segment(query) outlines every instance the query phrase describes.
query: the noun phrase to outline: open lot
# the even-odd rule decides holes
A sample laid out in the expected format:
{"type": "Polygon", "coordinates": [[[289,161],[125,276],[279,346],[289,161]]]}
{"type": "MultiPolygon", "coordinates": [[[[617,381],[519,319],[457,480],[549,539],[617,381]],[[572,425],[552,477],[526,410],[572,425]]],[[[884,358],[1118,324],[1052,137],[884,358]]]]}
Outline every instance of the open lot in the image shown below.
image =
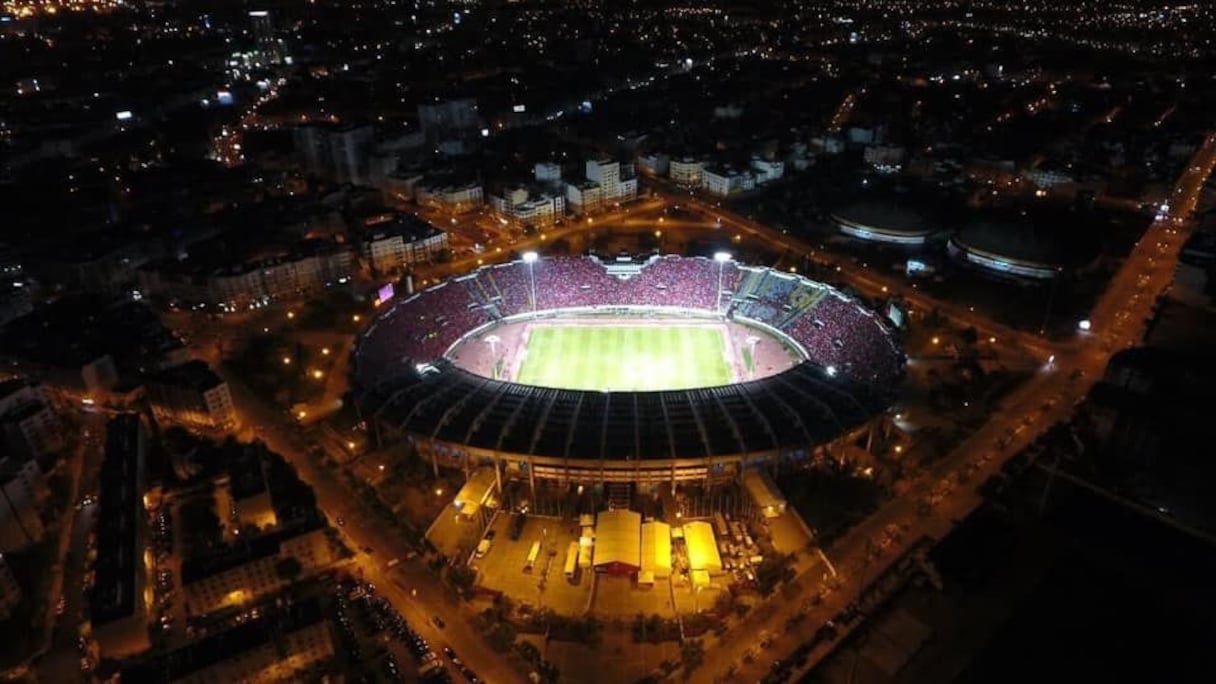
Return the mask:
{"type": "Polygon", "coordinates": [[[569,582],[562,571],[569,542],[577,541],[578,534],[577,527],[554,518],[529,516],[519,540],[511,541],[509,534],[511,515],[501,515],[494,521],[495,538],[488,553],[474,562],[479,574],[480,584],[485,588],[503,592],[522,605],[529,605],[535,609],[546,608],[565,615],[582,615],[588,606],[594,579],[592,569],[583,569],[576,575],[576,583],[569,582]],[[539,541],[543,546],[531,572],[524,571],[528,554],[533,543],[539,541]]]}

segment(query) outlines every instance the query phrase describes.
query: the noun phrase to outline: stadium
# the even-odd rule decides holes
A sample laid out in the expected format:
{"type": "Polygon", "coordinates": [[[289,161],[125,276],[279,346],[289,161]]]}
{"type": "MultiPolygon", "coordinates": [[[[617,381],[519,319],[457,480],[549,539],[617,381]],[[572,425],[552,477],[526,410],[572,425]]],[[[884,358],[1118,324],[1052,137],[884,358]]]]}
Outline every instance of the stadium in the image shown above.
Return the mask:
{"type": "Polygon", "coordinates": [[[383,445],[404,439],[433,465],[471,469],[492,464],[500,479],[592,483],[723,482],[755,463],[805,459],[866,428],[889,407],[904,370],[904,356],[884,321],[856,300],[827,285],[774,269],[737,264],[726,254],[704,257],[539,258],[530,252],[521,259],[452,278],[389,305],[357,340],[352,367],[356,403],[374,439],[383,445]]]}

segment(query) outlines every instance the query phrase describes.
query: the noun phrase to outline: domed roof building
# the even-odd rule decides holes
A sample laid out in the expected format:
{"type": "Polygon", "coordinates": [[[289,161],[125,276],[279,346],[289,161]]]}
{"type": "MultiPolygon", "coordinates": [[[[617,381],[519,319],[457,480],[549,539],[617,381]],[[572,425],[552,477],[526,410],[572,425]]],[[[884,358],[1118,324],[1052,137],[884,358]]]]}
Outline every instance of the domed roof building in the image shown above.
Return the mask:
{"type": "Polygon", "coordinates": [[[846,205],[833,212],[832,219],[841,233],[854,239],[911,247],[923,246],[928,238],[942,228],[936,217],[925,211],[906,203],[886,200],[861,200],[846,205]]]}
{"type": "Polygon", "coordinates": [[[1014,219],[982,218],[968,223],[948,242],[947,249],[951,256],[963,264],[1000,276],[1028,280],[1051,280],[1084,267],[1096,257],[1098,250],[1097,244],[1091,233],[1075,221],[1053,221],[1035,220],[1022,217],[1014,219]]]}

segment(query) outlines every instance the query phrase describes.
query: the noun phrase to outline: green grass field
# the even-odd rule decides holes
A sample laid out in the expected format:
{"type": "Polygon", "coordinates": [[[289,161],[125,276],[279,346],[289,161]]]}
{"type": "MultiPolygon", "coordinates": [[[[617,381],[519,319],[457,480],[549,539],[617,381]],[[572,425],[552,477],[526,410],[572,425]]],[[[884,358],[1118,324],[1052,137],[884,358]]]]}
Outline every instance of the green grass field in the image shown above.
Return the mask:
{"type": "Polygon", "coordinates": [[[734,381],[732,368],[724,358],[723,332],[719,327],[670,325],[661,327],[565,326],[534,326],[531,330],[525,356],[515,381],[526,384],[580,390],[665,390],[722,385],[734,381]]]}

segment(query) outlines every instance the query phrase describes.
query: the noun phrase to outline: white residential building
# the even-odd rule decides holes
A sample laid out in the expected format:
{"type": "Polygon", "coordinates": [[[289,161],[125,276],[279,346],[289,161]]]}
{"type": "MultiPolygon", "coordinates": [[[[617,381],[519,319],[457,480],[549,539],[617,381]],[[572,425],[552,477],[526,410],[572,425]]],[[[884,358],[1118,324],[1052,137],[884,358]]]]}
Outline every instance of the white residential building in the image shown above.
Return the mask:
{"type": "Polygon", "coordinates": [[[756,157],[751,160],[751,168],[755,175],[755,180],[756,184],[761,185],[781,179],[784,174],[786,164],[782,161],[772,161],[756,157]]]}
{"type": "Polygon", "coordinates": [[[45,494],[45,485],[36,461],[31,459],[21,463],[10,463],[8,458],[0,464],[0,469],[7,470],[0,477],[0,552],[9,553],[21,550],[39,541],[44,531],[38,511],[38,502],[45,494]]]}
{"type": "Polygon", "coordinates": [[[462,213],[474,210],[484,204],[483,187],[474,181],[463,185],[429,186],[419,186],[417,190],[417,199],[420,204],[437,208],[456,213],[462,213]]]}
{"type": "Polygon", "coordinates": [[[669,167],[669,177],[671,181],[678,185],[694,187],[700,187],[702,183],[704,168],[703,162],[689,158],[671,159],[669,167]]]}
{"type": "Polygon", "coordinates": [[[552,162],[537,162],[534,167],[534,175],[537,182],[550,185],[560,184],[562,180],[562,170],[559,164],[552,162]]]}
{"type": "Polygon", "coordinates": [[[724,197],[741,192],[745,192],[755,188],[755,178],[750,171],[740,171],[729,167],[721,168],[712,167],[704,169],[702,180],[702,187],[707,193],[717,196],[724,197]]]}
{"type": "Polygon", "coordinates": [[[643,155],[638,158],[637,165],[639,172],[643,174],[655,177],[663,177],[668,175],[671,161],[668,155],[661,153],[654,153],[647,155],[643,155]]]}
{"type": "Polygon", "coordinates": [[[373,217],[364,222],[368,232],[363,239],[362,255],[365,265],[378,274],[395,273],[417,265],[434,261],[449,245],[447,233],[411,215],[389,215],[373,217]]]}
{"type": "Polygon", "coordinates": [[[520,187],[489,196],[489,204],[501,218],[520,226],[549,226],[561,220],[565,214],[566,198],[559,194],[553,194],[548,192],[530,193],[528,189],[520,187]]]}
{"type": "Polygon", "coordinates": [[[865,162],[880,172],[896,172],[901,169],[905,151],[904,146],[875,144],[867,145],[863,153],[863,158],[865,162]]]}

